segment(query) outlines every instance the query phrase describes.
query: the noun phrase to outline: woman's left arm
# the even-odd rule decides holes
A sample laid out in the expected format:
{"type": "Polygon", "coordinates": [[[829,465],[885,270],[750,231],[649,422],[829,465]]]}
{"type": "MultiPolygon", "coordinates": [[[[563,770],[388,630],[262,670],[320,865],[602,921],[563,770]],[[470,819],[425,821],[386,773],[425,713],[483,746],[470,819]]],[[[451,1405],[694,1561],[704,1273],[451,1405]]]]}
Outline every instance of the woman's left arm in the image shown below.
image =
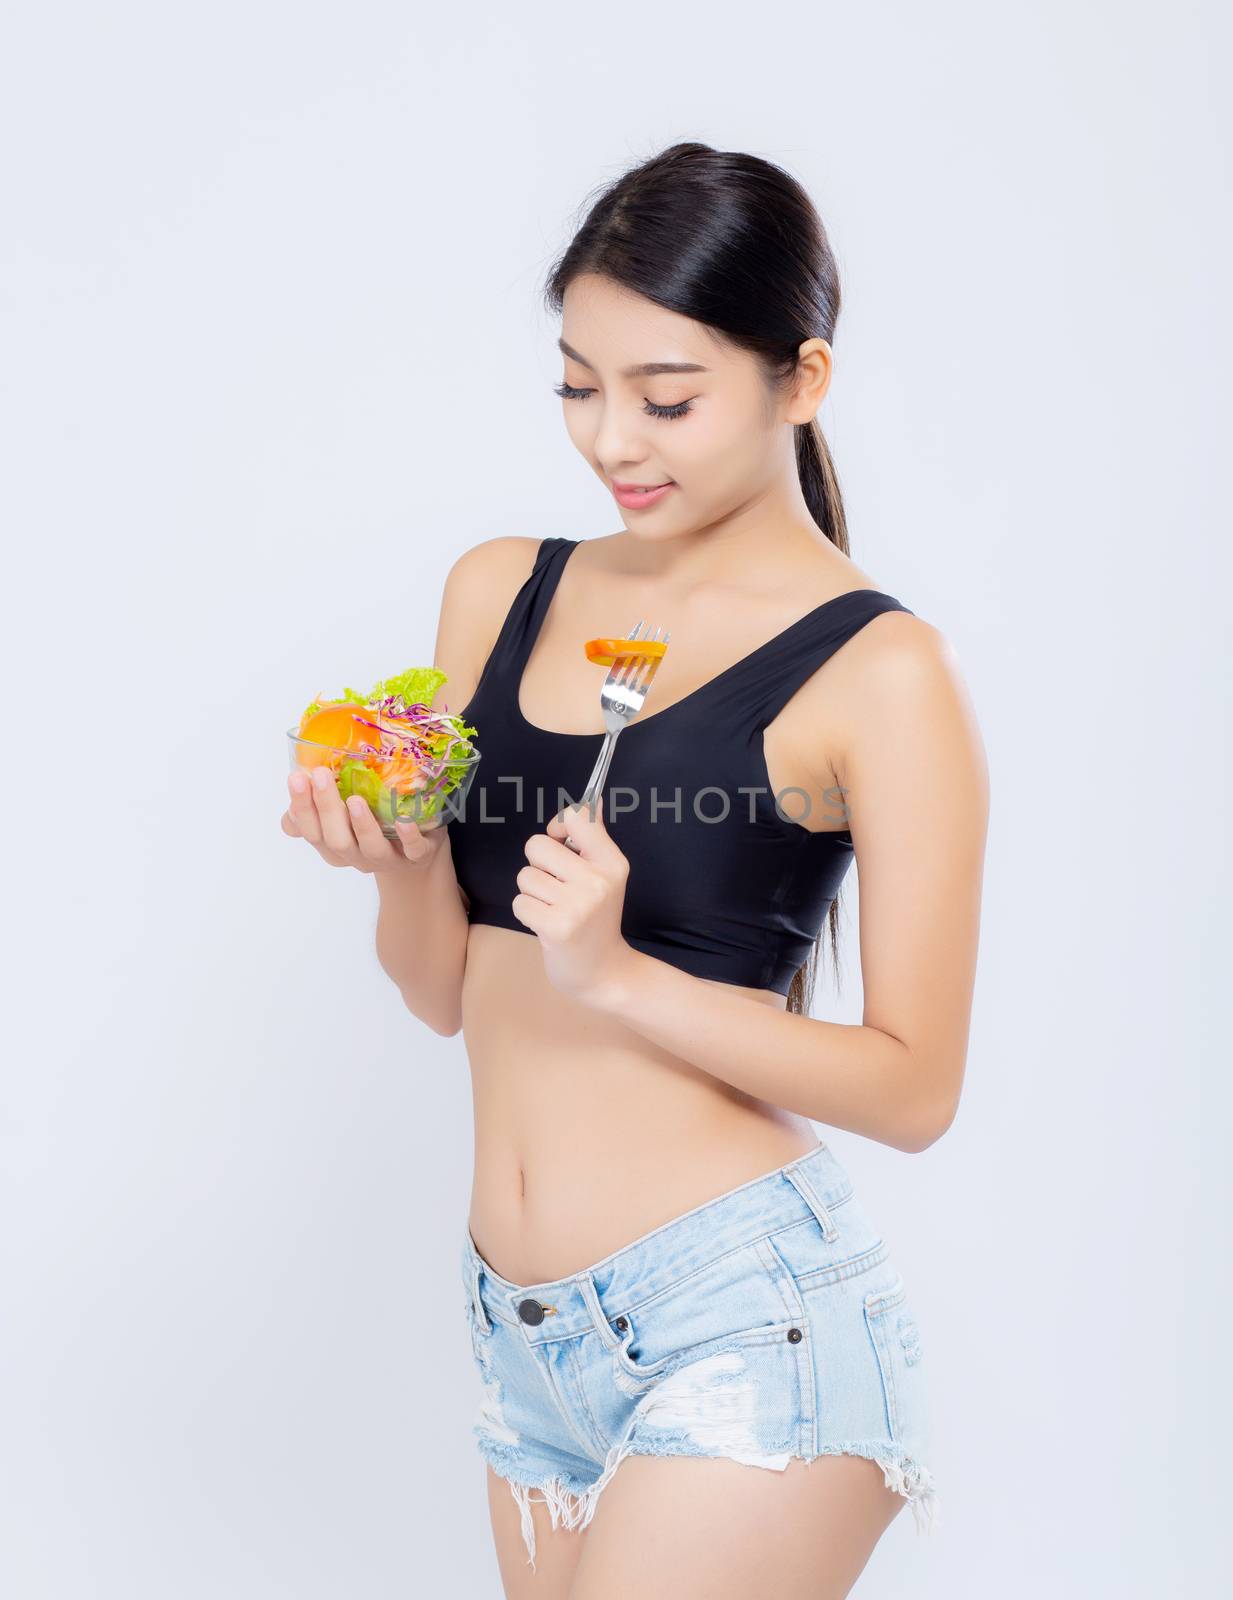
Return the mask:
{"type": "Polygon", "coordinates": [[[923,620],[901,613],[894,632],[870,652],[844,693],[846,733],[835,759],[848,812],[859,876],[863,1022],[852,1026],[789,1013],[742,995],[729,985],[701,979],[631,947],[619,934],[628,862],[604,827],[601,809],[569,808],[528,841],[513,911],[540,938],[549,978],[558,988],[741,1091],[827,1125],[849,1130],[906,1151],[923,1151],[946,1131],[955,1115],[963,1081],[976,965],[989,787],[984,748],[954,650],[939,632],[923,620]],[[578,856],[561,842],[568,832],[582,848],[578,856]]]}

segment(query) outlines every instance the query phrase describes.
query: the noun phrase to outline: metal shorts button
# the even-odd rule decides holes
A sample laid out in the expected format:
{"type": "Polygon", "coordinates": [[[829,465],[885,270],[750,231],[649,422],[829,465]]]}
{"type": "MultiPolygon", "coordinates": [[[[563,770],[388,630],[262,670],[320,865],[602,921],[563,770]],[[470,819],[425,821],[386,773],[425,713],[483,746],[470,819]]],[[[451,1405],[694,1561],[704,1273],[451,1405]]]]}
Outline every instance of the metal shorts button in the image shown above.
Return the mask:
{"type": "Polygon", "coordinates": [[[520,1319],[525,1323],[532,1325],[538,1325],[542,1323],[546,1315],[555,1313],[555,1307],[546,1306],[537,1300],[529,1298],[520,1302],[517,1309],[520,1319]]]}

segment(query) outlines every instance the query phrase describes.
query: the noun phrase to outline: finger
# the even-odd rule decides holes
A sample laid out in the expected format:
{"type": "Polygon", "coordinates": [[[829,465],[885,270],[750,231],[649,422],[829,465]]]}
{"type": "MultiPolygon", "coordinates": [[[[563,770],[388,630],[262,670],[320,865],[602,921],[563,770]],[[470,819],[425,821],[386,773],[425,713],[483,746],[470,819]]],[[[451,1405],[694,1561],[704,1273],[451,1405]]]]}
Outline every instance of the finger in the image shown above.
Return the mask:
{"type": "Polygon", "coordinates": [[[403,854],[410,862],[420,862],[435,846],[437,841],[428,839],[415,822],[409,819],[396,819],[395,824],[403,854]]]}
{"type": "Polygon", "coordinates": [[[562,847],[572,854],[562,842],[567,834],[577,848],[577,852],[584,860],[601,861],[621,853],[604,826],[602,815],[602,795],[595,801],[596,815],[592,817],[589,806],[571,807],[565,811],[561,835],[562,847]]]}
{"type": "Polygon", "coordinates": [[[321,843],[321,830],[319,816],[312,796],[310,775],[307,769],[300,769],[290,775],[288,780],[291,797],[289,812],[300,837],[315,845],[321,843]]]}
{"type": "Polygon", "coordinates": [[[529,864],[520,869],[515,880],[521,891],[544,905],[555,905],[564,886],[561,881],[550,873],[529,864]]]}
{"type": "Polygon", "coordinates": [[[548,830],[553,836],[563,838],[569,831],[573,821],[583,819],[593,827],[603,827],[604,798],[601,792],[592,802],[577,802],[562,808],[549,821],[548,830]]]}
{"type": "Polygon", "coordinates": [[[579,845],[579,840],[574,840],[573,845],[566,845],[564,838],[548,838],[543,834],[535,834],[526,843],[526,858],[533,866],[541,867],[563,883],[572,883],[579,874],[579,862],[583,859],[597,860],[597,851],[590,849],[584,859],[584,846],[579,845]]]}
{"type": "Polygon", "coordinates": [[[528,894],[520,893],[511,900],[511,912],[519,922],[537,934],[543,930],[552,914],[549,908],[542,902],[528,894]]]}
{"type": "Polygon", "coordinates": [[[349,852],[354,841],[354,835],[333,772],[326,765],[313,768],[313,797],[317,808],[323,839],[326,847],[343,856],[349,852]]]}
{"type": "Polygon", "coordinates": [[[572,839],[571,824],[577,817],[577,811],[571,811],[567,817],[554,818],[550,819],[545,830],[549,838],[555,841],[559,841],[574,855],[580,854],[576,840],[572,839]]]}
{"type": "Polygon", "coordinates": [[[360,795],[352,795],[347,800],[344,808],[354,833],[354,841],[364,859],[376,866],[388,865],[396,855],[396,848],[386,837],[369,804],[360,795]]]}
{"type": "Polygon", "coordinates": [[[527,859],[532,865],[552,874],[560,881],[567,882],[577,875],[578,856],[560,840],[540,834],[531,836],[526,842],[524,850],[527,859]]]}

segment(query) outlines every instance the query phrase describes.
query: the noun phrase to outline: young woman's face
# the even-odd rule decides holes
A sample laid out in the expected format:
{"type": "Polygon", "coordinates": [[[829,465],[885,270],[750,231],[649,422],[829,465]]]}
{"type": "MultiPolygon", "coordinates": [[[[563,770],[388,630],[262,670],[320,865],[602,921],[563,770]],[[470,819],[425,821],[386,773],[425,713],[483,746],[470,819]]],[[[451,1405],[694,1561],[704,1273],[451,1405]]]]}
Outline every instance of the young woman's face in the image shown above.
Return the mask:
{"type": "Polygon", "coordinates": [[[797,478],[792,426],[783,419],[788,399],[774,401],[752,355],[727,345],[702,324],[664,309],[596,274],[573,279],[564,296],[561,342],[565,378],[560,390],[566,426],[575,445],[613,495],[629,531],[642,538],[662,539],[714,524],[797,478]],[[621,492],[623,486],[663,486],[672,486],[644,502],[621,492]],[[673,371],[634,370],[666,365],[693,369],[673,371]]]}

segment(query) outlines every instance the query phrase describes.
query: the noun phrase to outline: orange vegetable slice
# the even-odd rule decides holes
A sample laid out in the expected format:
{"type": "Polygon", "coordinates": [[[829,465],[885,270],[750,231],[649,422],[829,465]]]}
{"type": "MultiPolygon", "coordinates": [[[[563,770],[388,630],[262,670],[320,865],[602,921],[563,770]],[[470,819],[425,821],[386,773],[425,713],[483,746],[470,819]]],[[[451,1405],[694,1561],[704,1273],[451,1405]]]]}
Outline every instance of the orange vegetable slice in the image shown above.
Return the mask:
{"type": "Polygon", "coordinates": [[[337,702],[323,706],[306,719],[299,730],[300,738],[338,750],[357,751],[361,745],[378,743],[379,736],[372,725],[377,719],[375,713],[352,702],[337,702]],[[357,714],[366,721],[357,721],[357,714]]]}
{"type": "Polygon", "coordinates": [[[637,640],[600,638],[586,641],[585,649],[588,660],[596,664],[612,666],[618,656],[641,656],[651,659],[661,659],[667,648],[667,641],[637,640]]]}
{"type": "Polygon", "coordinates": [[[298,736],[307,743],[297,746],[297,764],[303,767],[327,766],[337,775],[348,759],[359,760],[373,773],[380,784],[403,796],[417,792],[426,786],[428,779],[421,762],[411,751],[396,747],[401,741],[396,718],[382,719],[375,710],[352,702],[334,702],[323,706],[303,720],[298,736]]]}
{"type": "Polygon", "coordinates": [[[342,750],[360,755],[360,744],[381,744],[381,736],[373,725],[377,718],[376,713],[350,701],[335,701],[327,706],[322,706],[300,724],[299,735],[310,743],[296,745],[296,759],[300,766],[331,766],[336,772],[345,760],[345,755],[336,754],[342,750]],[[322,744],[329,749],[317,750],[311,748],[317,744],[322,744]],[[365,722],[358,722],[357,717],[366,718],[365,722]]]}

